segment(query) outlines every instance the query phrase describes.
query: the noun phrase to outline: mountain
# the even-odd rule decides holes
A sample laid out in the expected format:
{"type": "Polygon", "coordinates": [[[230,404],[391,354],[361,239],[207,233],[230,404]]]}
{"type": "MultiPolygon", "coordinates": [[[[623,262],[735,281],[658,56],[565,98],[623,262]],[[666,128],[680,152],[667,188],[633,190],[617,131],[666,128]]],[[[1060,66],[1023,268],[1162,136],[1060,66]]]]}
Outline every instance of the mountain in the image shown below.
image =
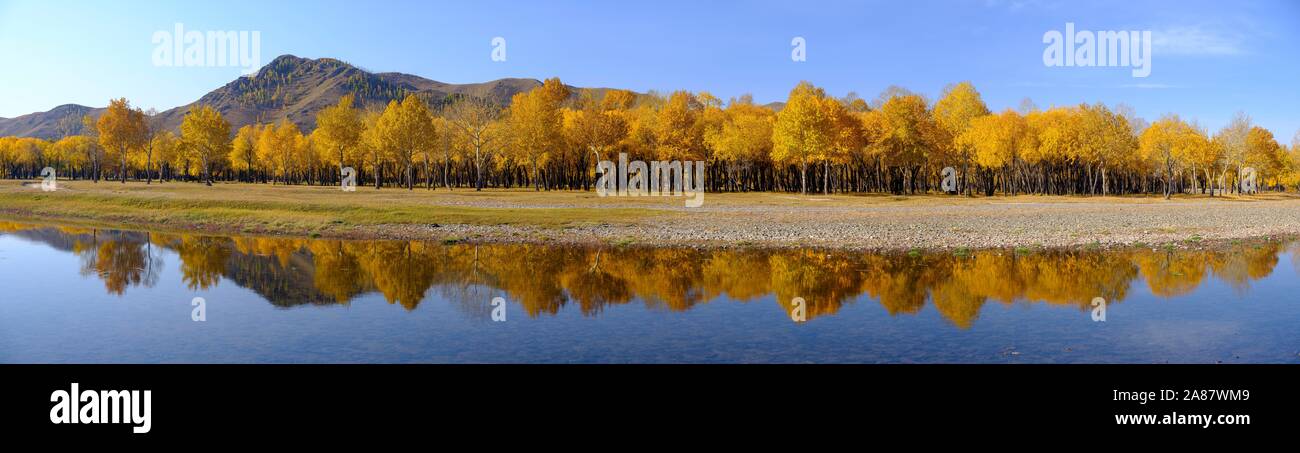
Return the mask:
{"type": "Polygon", "coordinates": [[[60,121],[66,118],[79,118],[87,114],[97,117],[105,109],[88,107],[74,104],[65,104],[45,112],[39,112],[8,119],[0,118],[0,136],[12,136],[50,138],[56,138],[64,135],[60,130],[60,121]]]}
{"type": "MultiPolygon", "coordinates": [[[[352,92],[362,108],[380,108],[392,100],[415,94],[435,106],[446,103],[455,96],[483,97],[505,107],[515,93],[527,91],[541,84],[537,79],[508,78],[481,83],[453,84],[434,81],[413,75],[393,72],[373,73],[333,58],[308,59],[286,54],[276,58],[253,75],[239,78],[203,96],[194,102],[158,113],[156,120],[164,128],[177,132],[185,114],[192,105],[203,104],[217,108],[232,125],[232,131],[246,124],[273,122],[287,117],[305,132],[315,129],[315,114],[327,106],[336,104],[340,97],[352,92]]],[[[96,117],[105,109],[68,104],[46,112],[40,112],[9,119],[0,119],[0,136],[31,136],[51,139],[61,137],[59,122],[66,117],[88,114],[96,117]]]]}

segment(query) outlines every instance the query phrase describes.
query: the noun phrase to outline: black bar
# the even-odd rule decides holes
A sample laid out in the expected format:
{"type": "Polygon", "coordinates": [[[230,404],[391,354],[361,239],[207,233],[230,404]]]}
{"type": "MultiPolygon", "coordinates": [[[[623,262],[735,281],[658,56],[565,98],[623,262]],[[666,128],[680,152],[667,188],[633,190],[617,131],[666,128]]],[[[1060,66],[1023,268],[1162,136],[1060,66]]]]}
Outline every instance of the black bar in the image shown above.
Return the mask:
{"type": "Polygon", "coordinates": [[[1132,365],[651,366],[337,365],[9,365],[0,367],[7,393],[3,423],[17,436],[49,439],[66,437],[149,440],[192,439],[219,434],[233,439],[294,434],[360,437],[381,433],[397,436],[498,435],[502,432],[544,434],[562,426],[617,432],[726,421],[770,422],[779,431],[861,430],[868,423],[872,431],[916,428],[920,423],[937,432],[997,432],[1002,429],[1039,434],[1131,433],[1173,433],[1199,436],[1283,431],[1294,426],[1300,368],[1290,366],[1132,365]],[[150,432],[135,435],[130,424],[53,424],[50,419],[52,392],[69,389],[75,381],[81,390],[151,390],[150,432]],[[1117,426],[1116,414],[1173,414],[1248,415],[1249,425],[1189,425],[1117,426]],[[1201,391],[1249,391],[1248,399],[1236,401],[1190,401],[1181,399],[1201,391]],[[1164,390],[1176,391],[1179,401],[1116,401],[1116,390],[1131,395],[1164,390]]]}

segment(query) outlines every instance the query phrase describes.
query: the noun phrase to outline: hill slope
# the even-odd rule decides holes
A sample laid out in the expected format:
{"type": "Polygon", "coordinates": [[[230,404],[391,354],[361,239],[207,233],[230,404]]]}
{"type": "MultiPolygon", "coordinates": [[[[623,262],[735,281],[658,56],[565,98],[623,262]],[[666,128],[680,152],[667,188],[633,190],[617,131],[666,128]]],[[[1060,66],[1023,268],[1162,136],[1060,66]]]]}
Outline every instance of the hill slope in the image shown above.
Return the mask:
{"type": "MultiPolygon", "coordinates": [[[[414,93],[434,105],[446,103],[450,97],[459,95],[485,97],[505,107],[514,94],[527,91],[541,84],[539,80],[511,78],[471,84],[452,84],[435,81],[413,75],[393,72],[372,73],[333,58],[308,59],[284,54],[273,60],[252,76],[241,77],[203,96],[194,102],[158,113],[156,121],[166,128],[177,132],[185,113],[195,104],[208,104],[221,112],[232,125],[232,129],[257,122],[271,122],[287,118],[305,131],[314,130],[316,112],[335,103],[345,94],[352,93],[363,108],[381,107],[390,101],[414,93]]],[[[61,136],[59,122],[68,116],[99,115],[104,109],[71,104],[66,104],[46,112],[39,112],[8,119],[0,118],[0,136],[12,135],[53,139],[61,136]]]]}

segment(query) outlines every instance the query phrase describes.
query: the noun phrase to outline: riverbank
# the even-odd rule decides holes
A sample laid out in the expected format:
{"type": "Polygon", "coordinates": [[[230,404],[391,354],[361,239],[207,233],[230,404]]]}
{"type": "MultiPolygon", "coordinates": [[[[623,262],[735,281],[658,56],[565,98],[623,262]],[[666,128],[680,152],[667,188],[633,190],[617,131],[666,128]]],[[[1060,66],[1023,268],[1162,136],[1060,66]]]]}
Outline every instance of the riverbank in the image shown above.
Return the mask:
{"type": "Polygon", "coordinates": [[[707,194],[702,208],[684,208],[682,198],[602,198],[591,192],[537,192],[530,190],[417,190],[360,188],[349,194],[332,187],[282,186],[251,184],[136,183],[60,181],[57,192],[42,192],[36,183],[0,180],[0,216],[12,220],[39,220],[188,232],[275,235],[355,239],[420,239],[450,241],[630,244],[705,247],[750,246],[779,247],[805,246],[875,250],[1100,247],[1169,244],[1202,244],[1300,235],[1300,196],[1281,194],[1235,197],[1179,196],[1167,201],[1160,197],[1084,197],[1026,196],[975,198],[935,195],[901,197],[884,195],[800,195],[779,193],[707,194]]]}

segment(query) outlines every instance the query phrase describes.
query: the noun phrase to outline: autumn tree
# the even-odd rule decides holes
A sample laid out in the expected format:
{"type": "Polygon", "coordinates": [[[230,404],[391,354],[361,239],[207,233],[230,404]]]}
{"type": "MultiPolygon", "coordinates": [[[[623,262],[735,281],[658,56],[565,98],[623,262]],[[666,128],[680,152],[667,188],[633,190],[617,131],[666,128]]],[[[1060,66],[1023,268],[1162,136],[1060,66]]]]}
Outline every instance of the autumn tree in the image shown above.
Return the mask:
{"type": "MultiPolygon", "coordinates": [[[[1008,109],[999,114],[981,116],[973,118],[963,133],[956,138],[956,145],[971,150],[972,161],[975,165],[991,174],[1004,170],[1020,156],[1033,149],[1036,145],[1034,136],[1030,130],[1027,120],[1016,111],[1008,109]]],[[[990,181],[983,186],[987,195],[992,195],[996,186],[990,181]]]]}
{"type": "Polygon", "coordinates": [[[809,165],[815,163],[820,156],[825,156],[832,145],[834,138],[833,125],[831,119],[827,117],[823,103],[826,98],[825,91],[807,82],[802,82],[790,92],[785,107],[777,114],[772,137],[773,146],[772,157],[773,161],[781,163],[792,163],[798,165],[800,176],[800,194],[807,194],[807,169],[809,165]]]}
{"type": "Polygon", "coordinates": [[[138,150],[146,144],[148,137],[147,127],[144,114],[141,110],[131,107],[130,103],[124,98],[110,100],[109,106],[96,123],[99,134],[99,142],[104,148],[111,151],[118,164],[119,179],[124,185],[127,175],[128,163],[131,153],[138,150]]]}
{"type": "Polygon", "coordinates": [[[285,118],[275,124],[262,127],[257,142],[257,160],[262,163],[273,179],[278,179],[285,184],[289,184],[294,175],[299,169],[299,164],[308,148],[305,138],[294,123],[285,118]]]}
{"type": "Polygon", "coordinates": [[[233,140],[229,160],[234,168],[241,169],[247,182],[256,182],[256,177],[255,169],[258,165],[259,145],[263,131],[262,125],[250,124],[239,128],[233,140]]]}
{"type": "Polygon", "coordinates": [[[1191,126],[1176,115],[1170,114],[1150,125],[1140,138],[1140,151],[1144,157],[1157,163],[1163,174],[1164,183],[1163,192],[1166,199],[1170,199],[1172,192],[1172,177],[1178,153],[1185,147],[1188,140],[1195,133],[1191,126]]]}
{"type": "Polygon", "coordinates": [[[509,132],[512,138],[512,151],[520,160],[528,163],[531,168],[531,179],[536,190],[541,190],[543,182],[540,172],[541,166],[545,164],[551,153],[563,143],[561,104],[569,95],[568,89],[556,79],[548,79],[543,85],[527,92],[516,94],[513,98],[508,111],[507,122],[509,132]]]}
{"type": "Polygon", "coordinates": [[[313,138],[318,138],[323,146],[327,147],[333,151],[329,158],[335,161],[341,170],[349,159],[348,153],[354,151],[359,144],[364,125],[360,111],[354,107],[354,96],[349,94],[342,97],[336,105],[324,108],[317,115],[317,128],[313,133],[313,138]]]}
{"type": "Polygon", "coordinates": [[[1258,126],[1253,126],[1248,133],[1246,143],[1247,144],[1244,165],[1257,171],[1257,180],[1263,181],[1270,176],[1276,179],[1283,172],[1285,157],[1281,147],[1270,131],[1258,126]]]}
{"type": "MultiPolygon", "coordinates": [[[[1251,118],[1243,112],[1237,112],[1229,122],[1214,135],[1213,139],[1215,144],[1222,151],[1222,158],[1220,162],[1220,179],[1225,181],[1219,186],[1225,190],[1229,171],[1234,169],[1239,180],[1241,170],[1245,167],[1248,151],[1247,139],[1250,131],[1253,126],[1251,118]]],[[[1234,184],[1233,187],[1239,187],[1239,184],[1234,184]]]]}
{"type": "Polygon", "coordinates": [[[498,124],[501,110],[486,99],[470,97],[460,99],[450,106],[446,112],[446,116],[452,127],[452,131],[465,143],[472,155],[475,177],[475,189],[480,192],[484,185],[484,170],[502,139],[503,128],[498,124]]]}
{"type": "Polygon", "coordinates": [[[409,95],[400,103],[391,101],[375,125],[381,145],[396,161],[404,170],[404,177],[408,190],[413,190],[414,180],[413,168],[416,156],[431,149],[435,142],[434,124],[428,108],[423,101],[414,95],[409,95]]]}
{"type": "Polygon", "coordinates": [[[230,125],[219,112],[207,105],[199,104],[191,107],[184,117],[181,127],[182,139],[189,154],[193,156],[198,163],[205,184],[211,186],[213,181],[212,174],[213,167],[228,155],[230,144],[230,125]]]}
{"type": "Polygon", "coordinates": [[[766,161],[771,153],[773,146],[772,136],[776,115],[769,109],[757,106],[748,100],[731,102],[725,112],[725,119],[720,128],[706,132],[704,140],[714,151],[716,160],[726,166],[725,174],[728,182],[733,188],[746,189],[746,183],[741,173],[755,168],[758,163],[766,161]]]}
{"type": "Polygon", "coordinates": [[[916,188],[916,177],[923,167],[933,162],[941,147],[941,131],[932,116],[925,99],[919,95],[902,93],[890,95],[888,92],[882,95],[883,101],[878,109],[882,127],[881,135],[876,138],[877,144],[891,161],[902,173],[902,186],[895,189],[899,192],[905,191],[914,192],[916,188]]]}
{"type": "MultiPolygon", "coordinates": [[[[163,169],[169,162],[173,162],[177,154],[182,151],[182,143],[180,139],[176,134],[169,130],[162,130],[155,134],[152,140],[152,146],[154,156],[153,163],[156,167],[160,183],[165,176],[163,169]]],[[[147,167],[145,171],[149,171],[147,167]]]]}
{"type": "MultiPolygon", "coordinates": [[[[563,130],[565,139],[584,154],[577,160],[585,162],[585,153],[591,153],[594,163],[611,159],[610,152],[625,139],[628,133],[627,119],[617,111],[624,105],[624,101],[617,99],[610,100],[610,96],[619,97],[624,95],[616,91],[609,91],[601,102],[588,102],[580,109],[564,111],[563,130]]],[[[585,165],[580,166],[585,169],[585,165]]],[[[584,179],[584,189],[586,184],[584,179]]]]}
{"type": "Polygon", "coordinates": [[[942,140],[949,148],[949,154],[961,163],[962,169],[958,192],[967,191],[967,175],[973,152],[969,144],[963,144],[956,139],[965,132],[974,119],[988,115],[990,112],[979,93],[970,82],[963,82],[946,87],[933,108],[933,114],[938,125],[944,134],[942,140]]]}

